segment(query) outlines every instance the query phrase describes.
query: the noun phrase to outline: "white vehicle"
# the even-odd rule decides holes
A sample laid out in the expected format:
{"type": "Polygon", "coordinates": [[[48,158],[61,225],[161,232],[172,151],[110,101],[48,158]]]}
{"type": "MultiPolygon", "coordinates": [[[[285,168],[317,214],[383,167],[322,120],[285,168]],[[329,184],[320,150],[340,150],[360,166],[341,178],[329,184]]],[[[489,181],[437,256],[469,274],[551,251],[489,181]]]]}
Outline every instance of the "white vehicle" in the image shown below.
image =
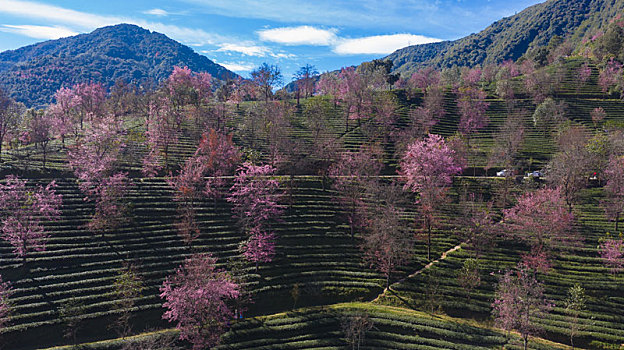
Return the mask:
{"type": "Polygon", "coordinates": [[[513,171],[509,169],[504,169],[502,170],[497,172],[496,175],[498,177],[505,177],[513,175],[513,171]]]}

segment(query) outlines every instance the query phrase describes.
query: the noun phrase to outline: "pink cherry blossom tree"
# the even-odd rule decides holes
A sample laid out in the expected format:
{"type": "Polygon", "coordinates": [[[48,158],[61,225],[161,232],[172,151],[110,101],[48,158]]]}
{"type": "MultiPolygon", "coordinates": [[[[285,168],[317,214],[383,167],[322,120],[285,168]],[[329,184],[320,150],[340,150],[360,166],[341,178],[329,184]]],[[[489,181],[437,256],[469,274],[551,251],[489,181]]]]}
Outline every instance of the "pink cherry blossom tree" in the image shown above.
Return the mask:
{"type": "Polygon", "coordinates": [[[279,180],[273,177],[276,169],[268,165],[257,166],[247,162],[242,164],[239,168],[233,184],[230,190],[230,195],[225,199],[233,205],[232,210],[235,216],[239,221],[242,227],[248,230],[255,228],[264,229],[268,227],[271,221],[279,218],[282,214],[285,208],[280,202],[283,194],[280,188],[280,184],[279,180]]]}
{"type": "Polygon", "coordinates": [[[443,105],[444,101],[444,92],[441,86],[429,86],[425,91],[422,105],[415,108],[409,111],[409,116],[411,120],[411,128],[405,131],[409,134],[402,138],[412,140],[411,139],[423,136],[429,133],[432,127],[438,123],[443,118],[446,113],[443,105]]]}
{"type": "Polygon", "coordinates": [[[95,232],[114,229],[128,221],[129,204],[126,199],[132,186],[132,184],[126,173],[120,172],[102,179],[93,190],[93,196],[95,199],[95,212],[87,227],[95,232]]]}
{"type": "Polygon", "coordinates": [[[182,112],[186,106],[193,106],[193,111],[188,115],[194,115],[196,125],[199,125],[201,105],[207,103],[212,95],[212,78],[210,74],[206,73],[194,73],[187,67],[183,67],[175,66],[172,72],[164,84],[166,95],[172,110],[177,115],[177,119],[182,119],[182,112]]]}
{"type": "Polygon", "coordinates": [[[85,135],[75,143],[68,153],[68,158],[69,164],[80,181],[80,186],[82,191],[87,194],[97,186],[99,182],[107,176],[111,175],[125,146],[122,136],[124,132],[123,125],[123,121],[115,118],[111,115],[107,115],[102,119],[92,125],[85,131],[85,135]]]}
{"type": "Polygon", "coordinates": [[[492,249],[499,234],[499,231],[494,219],[495,213],[491,202],[484,203],[482,198],[471,192],[461,204],[461,214],[458,223],[461,229],[460,234],[470,251],[472,251],[474,259],[479,259],[485,253],[492,249]]]}
{"type": "Polygon", "coordinates": [[[577,72],[577,80],[580,84],[577,84],[577,92],[578,92],[580,88],[586,85],[590,78],[592,73],[592,69],[588,62],[587,62],[580,66],[577,72]]]}
{"type": "Polygon", "coordinates": [[[605,266],[609,267],[613,275],[614,275],[620,272],[624,269],[624,240],[621,236],[617,238],[608,238],[602,241],[599,246],[599,250],[600,256],[605,266]]]}
{"type": "Polygon", "coordinates": [[[412,89],[417,88],[423,91],[432,86],[438,86],[441,81],[441,75],[439,71],[431,67],[426,67],[419,70],[412,74],[408,81],[408,86],[412,89]]]}
{"type": "Polygon", "coordinates": [[[362,147],[359,152],[344,152],[341,156],[329,169],[329,176],[333,182],[333,188],[336,190],[337,200],[345,207],[347,220],[350,228],[351,237],[355,236],[356,228],[362,227],[361,217],[358,211],[364,204],[364,197],[371,184],[377,181],[377,177],[381,171],[382,165],[379,160],[380,156],[380,150],[375,148],[362,147]]]}
{"type": "Polygon", "coordinates": [[[78,112],[78,107],[79,101],[73,90],[69,88],[63,87],[56,91],[54,96],[56,102],[48,107],[45,113],[49,114],[53,121],[53,128],[55,135],[61,138],[61,139],[64,148],[65,144],[65,139],[74,129],[74,117],[78,112]]]}
{"type": "Polygon", "coordinates": [[[495,318],[495,324],[499,327],[507,331],[515,330],[519,332],[523,340],[525,350],[527,349],[529,337],[537,335],[541,331],[541,327],[535,321],[550,310],[552,306],[546,299],[544,295],[544,287],[535,277],[535,275],[524,269],[520,269],[516,271],[508,271],[500,278],[496,288],[495,299],[493,305],[493,314],[495,318]]]}
{"type": "Polygon", "coordinates": [[[505,100],[508,113],[513,109],[516,103],[516,96],[514,78],[520,75],[520,68],[511,60],[506,60],[498,68],[495,81],[496,83],[496,93],[505,100]]]}
{"type": "Polygon", "coordinates": [[[152,177],[156,175],[163,167],[168,170],[170,166],[169,157],[172,146],[178,141],[178,127],[181,123],[180,115],[174,111],[167,98],[162,97],[150,103],[148,115],[146,122],[147,129],[146,134],[146,141],[148,148],[148,152],[143,160],[143,164],[142,171],[145,176],[152,177]]]}
{"type": "Polygon", "coordinates": [[[232,174],[239,159],[239,150],[233,143],[231,135],[224,135],[211,128],[207,133],[204,133],[195,154],[187,160],[176,176],[168,179],[168,183],[174,190],[174,199],[178,204],[178,208],[180,219],[176,224],[179,233],[186,244],[190,245],[199,234],[199,230],[195,220],[196,205],[203,196],[213,199],[216,207],[216,202],[223,194],[222,188],[226,183],[224,176],[232,174]]]}
{"type": "Polygon", "coordinates": [[[222,189],[226,183],[224,176],[233,175],[237,165],[240,160],[240,149],[233,143],[232,134],[226,135],[212,129],[203,135],[197,150],[195,154],[206,167],[206,176],[209,176],[205,185],[204,194],[215,201],[222,197],[224,193],[222,189]]]}
{"type": "Polygon", "coordinates": [[[343,107],[345,111],[345,132],[348,132],[348,124],[349,120],[357,120],[359,124],[362,119],[366,119],[372,117],[372,91],[369,87],[364,75],[359,73],[354,67],[342,68],[339,74],[340,86],[338,93],[340,103],[343,107]]]}
{"type": "Polygon", "coordinates": [[[55,93],[55,97],[56,103],[52,105],[48,108],[48,113],[50,113],[55,121],[55,129],[64,141],[65,136],[71,132],[78,136],[79,131],[83,129],[85,120],[93,120],[94,116],[99,116],[104,113],[106,97],[106,93],[103,85],[94,83],[82,83],[74,85],[72,88],[63,87],[55,93]]]}
{"type": "Polygon", "coordinates": [[[321,94],[332,97],[334,108],[337,106],[338,96],[340,88],[340,80],[337,74],[330,73],[322,74],[320,78],[316,84],[316,90],[320,92],[321,94]]]}
{"type": "Polygon", "coordinates": [[[88,226],[91,230],[104,232],[104,230],[117,228],[125,221],[128,205],[124,200],[131,186],[130,180],[125,173],[116,171],[118,161],[125,146],[123,139],[124,129],[122,120],[115,118],[111,113],[101,119],[93,122],[90,128],[85,131],[85,135],[74,144],[68,153],[69,163],[79,181],[79,187],[85,195],[85,199],[95,203],[95,212],[88,226]]]}
{"type": "Polygon", "coordinates": [[[521,66],[521,70],[524,75],[524,82],[525,92],[533,98],[535,104],[540,104],[547,98],[552,95],[559,81],[560,76],[556,73],[552,74],[548,72],[545,68],[537,69],[534,62],[530,60],[525,60],[521,66]]]}
{"type": "Polygon", "coordinates": [[[83,124],[85,120],[92,121],[95,116],[100,116],[104,111],[104,105],[106,98],[106,92],[104,86],[98,83],[81,83],[73,86],[72,90],[77,101],[78,119],[81,131],[83,128],[83,124]]]}
{"type": "Polygon", "coordinates": [[[609,219],[615,221],[615,231],[619,233],[619,220],[621,215],[624,210],[624,158],[620,157],[612,157],[604,173],[604,176],[607,182],[604,188],[607,195],[606,199],[601,202],[609,219]]]}
{"type": "Polygon", "coordinates": [[[45,170],[50,141],[52,140],[52,134],[53,120],[49,114],[34,110],[28,110],[28,131],[31,142],[33,142],[37,148],[41,149],[42,155],[42,166],[45,170]]]}
{"type": "Polygon", "coordinates": [[[270,232],[271,222],[279,219],[285,209],[284,205],[280,203],[284,195],[278,179],[272,177],[276,169],[269,165],[259,166],[246,162],[238,169],[230,195],[225,199],[233,205],[232,210],[249,239],[240,246],[244,256],[250,261],[255,262],[257,271],[259,262],[271,262],[275,248],[274,242],[276,236],[270,232]]]}
{"type": "Polygon", "coordinates": [[[480,67],[476,67],[474,68],[468,68],[463,71],[462,70],[461,78],[463,85],[466,86],[476,87],[478,84],[482,79],[483,72],[481,68],[480,67]]]}
{"type": "Polygon", "coordinates": [[[559,150],[552,158],[546,168],[546,174],[548,182],[559,187],[568,207],[568,211],[571,212],[578,193],[581,189],[585,187],[587,182],[587,175],[590,173],[592,164],[595,160],[587,147],[588,133],[583,126],[573,126],[562,129],[557,138],[559,150]]]}
{"type": "Polygon", "coordinates": [[[374,96],[373,115],[373,120],[366,125],[362,127],[363,131],[370,142],[380,141],[381,142],[388,142],[390,136],[395,133],[396,127],[395,123],[398,117],[396,112],[399,107],[398,101],[395,96],[389,93],[379,93],[374,96]]]}
{"type": "Polygon", "coordinates": [[[192,80],[192,71],[187,67],[174,66],[173,70],[165,82],[165,86],[173,100],[176,100],[178,105],[182,105],[187,104],[187,100],[192,98],[193,92],[191,91],[193,87],[192,80]]]}
{"type": "Polygon", "coordinates": [[[362,238],[361,248],[364,253],[364,260],[384,275],[386,279],[386,288],[389,287],[392,275],[399,267],[404,265],[411,260],[414,246],[414,239],[405,221],[402,217],[403,213],[398,204],[397,198],[402,194],[398,186],[388,185],[380,185],[372,191],[376,198],[372,204],[364,208],[364,231],[362,238]]]}
{"type": "Polygon", "coordinates": [[[27,188],[26,181],[12,175],[8,175],[4,183],[0,183],[0,210],[2,214],[2,238],[13,246],[15,255],[22,258],[25,264],[28,253],[35,251],[44,251],[48,235],[41,221],[44,219],[49,220],[57,220],[60,216],[60,211],[62,196],[54,191],[56,186],[54,180],[45,187],[40,185],[35,188],[27,188]]]}
{"type": "Polygon", "coordinates": [[[486,94],[484,91],[473,87],[461,87],[458,91],[458,100],[457,104],[460,112],[460,117],[459,130],[470,139],[470,136],[474,133],[483,128],[489,123],[489,120],[485,113],[489,106],[489,102],[485,102],[486,94]]]}
{"type": "Polygon", "coordinates": [[[603,92],[607,92],[611,87],[617,87],[622,84],[622,75],[623,67],[621,63],[611,58],[605,65],[605,66],[600,72],[598,82],[603,92]]]}
{"type": "MultiPolygon", "coordinates": [[[[573,230],[574,215],[567,210],[564,197],[560,189],[543,188],[536,191],[525,193],[519,196],[515,206],[503,211],[505,228],[507,237],[525,243],[531,247],[531,253],[525,257],[525,263],[542,261],[548,263],[545,258],[557,250],[567,250],[577,245],[581,238],[573,230]]],[[[531,266],[540,269],[544,269],[539,266],[531,266]]]]}
{"type": "Polygon", "coordinates": [[[11,309],[9,301],[9,297],[14,293],[9,282],[4,282],[0,274],[0,331],[8,324],[10,315],[11,309]]]}
{"type": "Polygon", "coordinates": [[[179,267],[174,275],[167,277],[160,289],[160,297],[166,301],[162,305],[167,310],[162,317],[170,322],[176,322],[176,327],[180,332],[180,340],[187,340],[193,344],[193,350],[199,350],[209,348],[218,345],[221,336],[226,330],[233,314],[227,303],[239,297],[239,287],[233,280],[229,273],[216,267],[217,259],[208,254],[196,254],[185,260],[184,265],[179,267]]]}
{"type": "Polygon", "coordinates": [[[257,227],[251,229],[248,240],[242,243],[240,248],[245,258],[249,261],[255,264],[255,270],[258,271],[259,263],[264,263],[271,262],[275,254],[275,241],[276,237],[274,233],[267,233],[262,231],[257,227]]]}
{"type": "Polygon", "coordinates": [[[427,233],[428,260],[431,260],[431,240],[432,228],[435,223],[435,216],[437,209],[443,202],[447,189],[452,183],[452,176],[461,173],[462,168],[455,155],[455,151],[449,147],[440,135],[430,134],[426,139],[410,144],[400,163],[400,174],[406,181],[404,189],[419,193],[418,203],[423,225],[427,233]]]}
{"type": "Polygon", "coordinates": [[[289,134],[291,127],[289,119],[295,113],[294,106],[285,102],[277,101],[273,101],[265,104],[263,127],[263,133],[268,144],[268,150],[269,162],[272,166],[280,168],[287,167],[289,162],[288,156],[291,152],[294,146],[289,134]]]}
{"type": "Polygon", "coordinates": [[[24,106],[12,100],[4,90],[0,89],[0,162],[1,160],[1,156],[2,148],[7,136],[15,131],[20,122],[20,120],[24,112],[24,106]]]}
{"type": "Polygon", "coordinates": [[[187,159],[184,165],[176,176],[167,179],[167,183],[174,191],[173,200],[178,203],[178,211],[180,219],[176,224],[179,234],[188,246],[199,236],[199,229],[195,219],[196,206],[201,198],[205,181],[204,176],[206,172],[207,164],[197,157],[192,157],[187,159]]]}

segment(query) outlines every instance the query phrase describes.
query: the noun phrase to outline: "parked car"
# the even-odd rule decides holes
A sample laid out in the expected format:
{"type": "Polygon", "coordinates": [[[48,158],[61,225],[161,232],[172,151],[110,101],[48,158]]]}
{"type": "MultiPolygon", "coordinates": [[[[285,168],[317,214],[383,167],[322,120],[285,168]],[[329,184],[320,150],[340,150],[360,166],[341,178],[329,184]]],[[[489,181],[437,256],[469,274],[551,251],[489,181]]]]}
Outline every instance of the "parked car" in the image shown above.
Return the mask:
{"type": "Polygon", "coordinates": [[[497,172],[496,175],[498,177],[505,177],[513,175],[513,171],[509,169],[504,169],[502,170],[497,172]]]}
{"type": "Polygon", "coordinates": [[[535,171],[531,172],[528,172],[526,175],[526,177],[537,179],[542,177],[543,175],[541,171],[535,171]]]}

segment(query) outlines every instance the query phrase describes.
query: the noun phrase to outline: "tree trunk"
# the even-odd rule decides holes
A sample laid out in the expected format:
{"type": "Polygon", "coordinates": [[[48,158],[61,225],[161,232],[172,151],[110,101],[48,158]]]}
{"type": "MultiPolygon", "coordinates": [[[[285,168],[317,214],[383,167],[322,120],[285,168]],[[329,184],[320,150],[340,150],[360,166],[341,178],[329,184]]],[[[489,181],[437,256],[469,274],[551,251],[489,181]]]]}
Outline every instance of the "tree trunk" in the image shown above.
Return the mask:
{"type": "Polygon", "coordinates": [[[526,336],[523,336],[524,350],[527,350],[528,348],[528,335],[524,335],[526,336]]]}
{"type": "Polygon", "coordinates": [[[295,202],[293,200],[294,182],[294,174],[290,174],[289,189],[289,201],[291,205],[295,202]]]}
{"type": "Polygon", "coordinates": [[[501,204],[501,208],[505,208],[505,207],[507,203],[507,199],[509,183],[509,179],[506,177],[504,182],[503,197],[503,201],[501,204]]]}
{"type": "Polygon", "coordinates": [[[27,252],[26,240],[24,240],[20,243],[22,243],[23,253],[22,257],[22,261],[24,268],[26,265],[27,260],[27,256],[26,252],[27,252]]]}
{"type": "Polygon", "coordinates": [[[356,214],[356,205],[355,201],[352,201],[352,208],[350,222],[350,226],[351,238],[354,238],[354,225],[356,214]]]}
{"type": "Polygon", "coordinates": [[[43,147],[42,145],[43,153],[43,168],[45,171],[46,165],[47,151],[47,147],[43,147]]]}
{"type": "Polygon", "coordinates": [[[165,161],[165,171],[167,172],[169,169],[168,152],[169,154],[168,150],[169,146],[167,144],[164,149],[165,161]]]}
{"type": "Polygon", "coordinates": [[[427,260],[430,261],[431,261],[431,233],[432,235],[431,227],[431,223],[427,218],[427,228],[428,234],[427,253],[427,260]]]}

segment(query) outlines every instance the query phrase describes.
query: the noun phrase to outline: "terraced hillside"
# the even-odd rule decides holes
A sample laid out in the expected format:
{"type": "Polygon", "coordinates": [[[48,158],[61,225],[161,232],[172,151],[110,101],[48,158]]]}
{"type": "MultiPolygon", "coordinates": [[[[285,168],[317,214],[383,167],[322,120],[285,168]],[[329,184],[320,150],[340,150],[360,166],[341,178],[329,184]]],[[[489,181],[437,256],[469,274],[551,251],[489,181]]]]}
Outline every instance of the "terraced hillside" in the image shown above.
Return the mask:
{"type": "MultiPolygon", "coordinates": [[[[605,194],[601,188],[585,189],[574,212],[578,218],[576,228],[581,234],[584,240],[583,245],[570,252],[557,256],[548,274],[540,274],[539,278],[545,282],[547,297],[554,303],[554,308],[547,317],[539,320],[549,338],[564,341],[568,335],[571,320],[565,308],[565,301],[568,289],[577,283],[585,289],[588,297],[586,310],[581,313],[580,320],[582,330],[579,337],[583,342],[576,340],[584,348],[603,348],[616,347],[624,341],[624,287],[621,276],[615,276],[603,265],[597,248],[599,239],[605,236],[606,232],[613,232],[614,225],[605,218],[604,211],[598,204],[605,194]]],[[[445,313],[458,317],[487,317],[490,312],[497,276],[501,271],[514,266],[521,260],[520,254],[526,251],[522,246],[500,241],[496,248],[479,259],[481,278],[481,285],[468,295],[458,282],[457,275],[465,260],[474,256],[471,252],[461,249],[448,255],[448,257],[423,273],[395,284],[378,299],[377,303],[417,309],[427,308],[431,302],[427,297],[431,281],[435,280],[440,294],[435,307],[440,307],[445,313]]],[[[487,187],[479,186],[479,190],[487,193],[487,187]]]]}
{"type": "MultiPolygon", "coordinates": [[[[477,349],[496,349],[503,346],[507,349],[521,349],[521,341],[516,335],[507,335],[499,331],[461,320],[445,316],[435,316],[425,313],[407,309],[361,303],[345,303],[325,307],[303,308],[283,313],[253,318],[233,323],[231,330],[223,336],[223,343],[215,349],[344,349],[352,346],[344,339],[341,328],[350,318],[366,314],[373,327],[366,335],[360,349],[477,349]]],[[[89,349],[106,350],[118,349],[123,344],[134,344],[152,339],[178,335],[173,329],[138,336],[124,340],[103,341],[86,345],[89,349]]],[[[531,342],[531,348],[540,350],[563,349],[563,345],[540,339],[531,342]]],[[[69,347],[58,347],[54,350],[67,350],[69,347]]]]}
{"type": "MultiPolygon", "coordinates": [[[[278,237],[275,260],[256,271],[252,265],[243,265],[239,245],[245,238],[231,214],[231,205],[224,200],[199,202],[197,215],[201,236],[188,248],[176,233],[177,206],[165,178],[144,178],[140,176],[141,158],[146,153],[144,127],[138,119],[129,118],[128,146],[120,167],[131,174],[132,180],[130,221],[115,230],[94,235],[85,227],[94,210],[93,203],[85,201],[75,178],[67,172],[67,156],[59,141],[53,141],[46,169],[42,168],[40,150],[30,146],[10,150],[3,156],[2,173],[22,173],[34,183],[47,183],[55,176],[63,201],[61,221],[44,223],[51,236],[46,251],[30,255],[26,264],[14,257],[8,244],[0,241],[0,274],[14,286],[11,326],[0,331],[3,345],[10,349],[34,349],[43,344],[68,344],[62,336],[61,310],[72,301],[82,304],[82,327],[78,332],[78,342],[88,342],[115,337],[104,331],[119,310],[114,311],[113,282],[126,263],[134,264],[146,287],[132,309],[135,333],[171,326],[161,320],[163,311],[158,289],[164,279],[194,252],[209,252],[218,257],[220,265],[241,275],[254,300],[243,320],[234,321],[222,344],[223,349],[263,348],[268,349],[343,348],[347,345],[340,327],[345,315],[367,311],[375,327],[367,333],[364,348],[462,349],[522,347],[518,337],[493,328],[489,316],[498,272],[516,264],[527,247],[500,241],[495,249],[480,259],[481,285],[467,297],[457,282],[457,273],[470,253],[466,251],[458,225],[460,197],[471,192],[493,199],[504,179],[484,176],[471,177],[471,168],[455,179],[434,234],[432,254],[435,260],[454,247],[461,246],[427,268],[425,242],[418,241],[412,261],[394,274],[391,289],[384,291],[385,278],[363,262],[359,236],[351,238],[336,191],[326,188],[323,178],[312,172],[296,176],[280,175],[287,192],[287,214],[271,225],[278,237]]],[[[605,196],[602,188],[585,189],[575,210],[578,231],[584,236],[583,246],[557,258],[550,274],[538,276],[546,283],[546,293],[555,306],[549,316],[540,320],[546,331],[542,336],[552,342],[540,340],[531,343],[532,348],[544,349],[561,348],[567,341],[569,319],[562,305],[569,287],[579,282],[588,293],[588,309],[581,314],[582,329],[578,344],[587,348],[615,348],[624,342],[624,287],[621,277],[612,276],[598,258],[597,241],[613,228],[598,203],[605,196]]],[[[568,73],[555,97],[567,103],[567,118],[596,132],[589,113],[598,106],[606,109],[606,123],[616,124],[624,122],[624,101],[600,93],[595,66],[589,85],[576,90],[573,76],[568,73]]],[[[340,152],[355,150],[371,139],[365,128],[354,122],[345,130],[343,110],[331,107],[330,98],[314,97],[295,110],[284,137],[310,142],[314,136],[305,119],[305,104],[319,99],[329,107],[329,137],[337,138],[340,152]]],[[[543,168],[556,150],[552,135],[536,128],[531,118],[535,105],[527,96],[519,95],[514,116],[523,118],[526,138],[521,148],[522,170],[543,168]]],[[[489,124],[474,137],[468,164],[483,176],[497,131],[508,116],[505,101],[496,97],[488,85],[489,124]]],[[[242,103],[230,122],[237,144],[264,161],[268,159],[267,135],[259,132],[253,139],[237,132],[255,103],[242,103]]],[[[180,141],[172,150],[173,163],[179,165],[196,150],[199,131],[188,122],[178,136],[180,141]]],[[[456,133],[459,119],[455,94],[447,90],[444,101],[446,115],[431,132],[450,137],[456,133]]],[[[422,94],[408,101],[403,91],[390,92],[400,97],[398,128],[408,126],[408,110],[421,102],[422,94]]],[[[396,180],[396,144],[384,142],[386,169],[382,181],[396,180]]],[[[415,205],[407,204],[402,213],[414,234],[420,233],[415,205]]],[[[84,345],[93,349],[118,349],[124,340],[84,345]]],[[[511,189],[516,194],[537,184],[524,182],[511,189]]],[[[576,69],[581,61],[569,60],[569,71],[576,69]]],[[[414,195],[406,194],[409,203],[414,203],[414,195]]],[[[493,166],[489,174],[503,166],[493,166]]]]}

